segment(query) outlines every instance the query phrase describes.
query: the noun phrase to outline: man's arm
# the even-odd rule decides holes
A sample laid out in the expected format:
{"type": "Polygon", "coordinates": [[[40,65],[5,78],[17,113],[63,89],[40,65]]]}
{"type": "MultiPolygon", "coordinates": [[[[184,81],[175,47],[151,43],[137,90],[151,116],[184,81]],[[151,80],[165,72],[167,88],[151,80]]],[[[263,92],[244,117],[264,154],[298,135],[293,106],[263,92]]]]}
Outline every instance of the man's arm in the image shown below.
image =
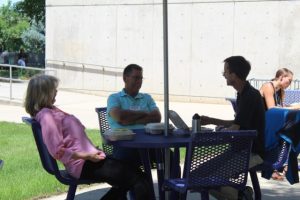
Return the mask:
{"type": "Polygon", "coordinates": [[[232,123],[235,121],[231,120],[224,120],[215,118],[207,117],[209,116],[204,116],[202,115],[200,119],[201,123],[201,125],[207,125],[211,124],[219,126],[231,127],[232,126],[236,124],[232,123]]]}
{"type": "Polygon", "coordinates": [[[157,109],[155,110],[154,110],[148,113],[147,114],[145,117],[140,118],[137,120],[136,121],[137,124],[144,124],[151,123],[160,122],[161,120],[161,115],[159,110],[157,109]]]}
{"type": "Polygon", "coordinates": [[[146,124],[152,122],[160,122],[161,118],[161,116],[159,110],[155,110],[151,112],[139,111],[127,110],[123,110],[117,107],[113,108],[112,108],[110,112],[111,117],[115,119],[116,121],[122,125],[141,124],[146,124]]]}

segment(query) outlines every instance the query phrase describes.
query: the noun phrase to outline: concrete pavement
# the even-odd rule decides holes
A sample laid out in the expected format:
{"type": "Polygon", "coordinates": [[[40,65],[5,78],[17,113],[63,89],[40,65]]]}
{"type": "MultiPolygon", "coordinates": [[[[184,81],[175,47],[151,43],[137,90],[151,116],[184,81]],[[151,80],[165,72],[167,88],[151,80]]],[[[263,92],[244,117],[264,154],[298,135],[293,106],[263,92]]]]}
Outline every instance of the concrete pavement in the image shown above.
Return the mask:
{"type": "MultiPolygon", "coordinates": [[[[107,103],[107,97],[78,93],[59,89],[56,99],[56,105],[63,110],[72,114],[79,118],[84,125],[88,128],[99,128],[96,114],[95,107],[106,107],[107,103]]],[[[7,83],[0,82],[0,107],[1,111],[0,116],[0,120],[4,121],[21,122],[21,117],[27,115],[22,105],[27,85],[24,83],[14,83],[12,89],[12,95],[13,101],[9,102],[9,84],[7,83]]],[[[217,117],[227,119],[233,119],[233,111],[229,103],[225,105],[219,104],[205,104],[185,102],[169,102],[169,109],[177,111],[179,115],[183,118],[187,125],[191,126],[192,115],[196,112],[214,117],[217,117]]],[[[157,101],[157,104],[160,109],[162,116],[164,115],[164,103],[160,101],[157,101]]]]}
{"type": "MultiPolygon", "coordinates": [[[[87,128],[93,128],[98,129],[98,125],[97,116],[94,110],[97,107],[102,107],[106,106],[106,101],[107,97],[102,97],[94,95],[82,94],[63,90],[59,90],[56,100],[56,105],[63,110],[73,114],[78,117],[87,128]]],[[[194,103],[170,102],[170,109],[176,110],[187,124],[191,126],[191,120],[194,113],[196,112],[214,117],[217,117],[225,119],[233,119],[233,111],[229,103],[225,105],[219,104],[206,104],[194,103]]],[[[6,92],[10,90],[7,89],[7,84],[0,82],[0,121],[8,121],[21,123],[21,116],[28,116],[21,105],[22,105],[22,101],[26,88],[26,84],[18,84],[15,88],[13,95],[14,103],[7,103],[8,96],[6,92]]],[[[280,181],[266,180],[260,177],[260,182],[263,195],[263,200],[270,200],[275,198],[277,200],[295,200],[300,198],[300,184],[291,185],[286,181],[280,181]]],[[[105,184],[99,184],[77,190],[76,200],[83,200],[98,199],[109,189],[109,185],[105,184]]],[[[48,198],[43,199],[45,200],[61,200],[66,198],[66,193],[48,198]]],[[[199,194],[189,194],[188,199],[199,199],[199,194]]],[[[163,102],[157,102],[157,103],[163,115],[164,113],[163,102]]],[[[153,172],[154,176],[157,173],[153,172]]]]}

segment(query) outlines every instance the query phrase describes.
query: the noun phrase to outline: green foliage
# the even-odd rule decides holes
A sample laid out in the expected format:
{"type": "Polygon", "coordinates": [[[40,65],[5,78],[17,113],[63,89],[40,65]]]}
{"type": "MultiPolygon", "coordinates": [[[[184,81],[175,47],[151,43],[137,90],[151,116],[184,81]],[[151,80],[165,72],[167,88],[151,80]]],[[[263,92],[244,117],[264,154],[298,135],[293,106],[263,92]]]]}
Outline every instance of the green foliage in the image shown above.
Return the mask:
{"type": "MultiPolygon", "coordinates": [[[[46,173],[41,164],[31,130],[31,129],[28,125],[8,122],[0,122],[0,159],[4,160],[4,165],[0,172],[0,200],[18,200],[31,199],[39,197],[43,197],[68,191],[67,190],[67,186],[59,183],[53,176],[46,173]]],[[[88,136],[95,145],[101,144],[98,130],[87,130],[88,136]]]]}
{"type": "Polygon", "coordinates": [[[13,51],[18,51],[20,47],[21,47],[23,43],[22,40],[21,35],[28,27],[29,29],[29,20],[28,18],[21,15],[17,12],[14,9],[10,2],[8,4],[1,7],[0,8],[0,45],[4,50],[13,51]]]}
{"type": "Polygon", "coordinates": [[[33,53],[39,53],[44,52],[45,46],[45,28],[43,23],[41,22],[35,22],[35,21],[31,24],[30,28],[23,32],[21,38],[22,36],[22,40],[26,49],[31,49],[29,50],[33,53]]]}
{"type": "Polygon", "coordinates": [[[21,13],[27,16],[31,19],[34,19],[36,23],[37,22],[42,22],[44,25],[45,21],[45,0],[24,0],[17,3],[16,4],[16,10],[21,13]]]}

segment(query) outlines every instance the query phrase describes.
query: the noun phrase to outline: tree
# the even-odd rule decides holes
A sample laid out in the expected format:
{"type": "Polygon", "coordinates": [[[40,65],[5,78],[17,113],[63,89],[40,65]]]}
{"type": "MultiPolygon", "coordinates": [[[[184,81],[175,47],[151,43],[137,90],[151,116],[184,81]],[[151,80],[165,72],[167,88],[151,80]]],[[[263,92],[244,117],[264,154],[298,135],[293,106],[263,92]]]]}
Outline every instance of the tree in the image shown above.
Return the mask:
{"type": "Polygon", "coordinates": [[[32,23],[34,19],[37,23],[42,22],[44,25],[45,23],[45,0],[22,0],[24,1],[17,2],[16,5],[16,10],[21,13],[29,17],[32,21],[32,23]]]}
{"type": "Polygon", "coordinates": [[[44,32],[45,28],[43,23],[34,21],[31,25],[30,28],[23,32],[21,37],[24,44],[25,48],[30,49],[31,52],[34,53],[43,53],[45,48],[45,34],[44,32]]]}
{"type": "Polygon", "coordinates": [[[23,43],[22,40],[21,35],[29,26],[29,20],[28,18],[21,15],[17,12],[14,9],[10,1],[9,1],[7,5],[0,7],[0,46],[2,46],[3,50],[16,51],[18,51],[20,47],[21,47],[23,43]]]}

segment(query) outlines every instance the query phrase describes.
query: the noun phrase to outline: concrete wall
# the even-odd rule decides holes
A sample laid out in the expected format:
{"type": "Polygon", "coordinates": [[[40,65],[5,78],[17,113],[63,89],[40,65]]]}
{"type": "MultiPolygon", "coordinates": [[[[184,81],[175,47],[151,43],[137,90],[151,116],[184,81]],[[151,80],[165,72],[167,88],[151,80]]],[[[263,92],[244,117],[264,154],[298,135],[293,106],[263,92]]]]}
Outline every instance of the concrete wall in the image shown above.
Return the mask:
{"type": "MultiPolygon", "coordinates": [[[[216,0],[212,1],[194,0],[169,0],[169,90],[171,98],[175,96],[192,97],[199,100],[203,97],[230,97],[236,95],[232,87],[227,87],[224,79],[221,74],[223,70],[223,60],[227,57],[233,55],[244,55],[252,64],[252,70],[248,78],[272,78],[279,67],[289,67],[295,74],[295,78],[299,78],[300,52],[300,1],[246,1],[216,0]]],[[[142,91],[154,94],[163,94],[163,47],[162,0],[91,0],[87,1],[79,0],[46,0],[46,57],[47,67],[58,69],[58,74],[63,87],[111,92],[121,89],[123,85],[121,74],[123,67],[130,63],[137,63],[144,67],[144,81],[142,91]]]]}

